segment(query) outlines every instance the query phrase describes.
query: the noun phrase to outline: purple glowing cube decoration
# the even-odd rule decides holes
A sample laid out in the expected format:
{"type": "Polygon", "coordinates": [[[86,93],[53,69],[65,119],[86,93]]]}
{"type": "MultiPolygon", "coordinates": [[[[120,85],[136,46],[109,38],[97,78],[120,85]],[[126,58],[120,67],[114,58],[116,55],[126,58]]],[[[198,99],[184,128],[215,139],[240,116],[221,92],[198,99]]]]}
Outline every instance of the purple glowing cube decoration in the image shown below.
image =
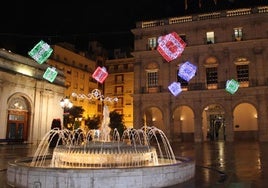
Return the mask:
{"type": "Polygon", "coordinates": [[[182,89],[181,88],[181,84],[178,82],[175,82],[171,83],[168,87],[168,88],[173,95],[176,96],[180,93],[181,93],[182,89]]]}
{"type": "Polygon", "coordinates": [[[230,93],[233,94],[238,90],[239,86],[239,84],[236,80],[232,79],[231,80],[227,80],[226,85],[226,86],[225,90],[230,93]]]}
{"type": "Polygon", "coordinates": [[[178,75],[179,76],[184,80],[188,82],[191,80],[189,79],[192,79],[195,75],[197,68],[196,66],[187,61],[188,62],[186,62],[181,65],[180,64],[178,75]]]}
{"type": "Polygon", "coordinates": [[[48,67],[43,75],[43,78],[51,82],[53,82],[55,79],[58,73],[54,67],[52,68],[48,67]]]}

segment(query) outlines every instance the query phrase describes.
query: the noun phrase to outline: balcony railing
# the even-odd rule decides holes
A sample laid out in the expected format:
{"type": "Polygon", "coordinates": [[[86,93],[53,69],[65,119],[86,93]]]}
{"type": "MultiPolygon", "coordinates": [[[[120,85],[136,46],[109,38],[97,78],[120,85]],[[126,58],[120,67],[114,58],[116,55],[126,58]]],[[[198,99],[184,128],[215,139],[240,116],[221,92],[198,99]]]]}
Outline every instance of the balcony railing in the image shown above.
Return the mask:
{"type": "Polygon", "coordinates": [[[260,7],[250,8],[243,8],[232,10],[226,10],[218,12],[215,12],[204,14],[195,15],[191,16],[173,17],[165,19],[158,20],[146,21],[137,22],[136,24],[136,28],[147,28],[159,26],[175,24],[183,23],[188,22],[196,21],[201,20],[205,20],[218,19],[222,17],[228,17],[241,16],[245,15],[254,14],[267,13],[268,11],[268,6],[258,6],[260,7]]]}

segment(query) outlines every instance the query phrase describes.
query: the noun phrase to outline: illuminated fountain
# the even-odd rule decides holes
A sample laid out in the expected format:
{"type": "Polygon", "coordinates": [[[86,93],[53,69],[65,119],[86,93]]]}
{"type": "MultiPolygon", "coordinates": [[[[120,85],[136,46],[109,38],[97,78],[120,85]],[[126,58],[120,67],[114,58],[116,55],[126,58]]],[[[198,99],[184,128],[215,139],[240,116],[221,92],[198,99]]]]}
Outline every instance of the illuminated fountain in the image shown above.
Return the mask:
{"type": "Polygon", "coordinates": [[[109,113],[108,106],[104,104],[103,111],[103,118],[101,126],[99,130],[84,132],[79,129],[72,131],[66,129],[62,130],[55,129],[48,132],[43,138],[36,151],[34,157],[25,159],[21,159],[9,164],[7,175],[8,184],[15,187],[88,187],[113,187],[120,188],[133,187],[137,188],[142,187],[146,188],[151,187],[165,187],[178,184],[193,178],[195,171],[195,165],[194,161],[184,158],[175,158],[173,151],[167,138],[163,132],[157,128],[145,126],[139,129],[126,129],[121,136],[116,128],[112,133],[109,126],[109,113]],[[49,142],[57,135],[57,143],[54,149],[49,148],[49,142]]]}

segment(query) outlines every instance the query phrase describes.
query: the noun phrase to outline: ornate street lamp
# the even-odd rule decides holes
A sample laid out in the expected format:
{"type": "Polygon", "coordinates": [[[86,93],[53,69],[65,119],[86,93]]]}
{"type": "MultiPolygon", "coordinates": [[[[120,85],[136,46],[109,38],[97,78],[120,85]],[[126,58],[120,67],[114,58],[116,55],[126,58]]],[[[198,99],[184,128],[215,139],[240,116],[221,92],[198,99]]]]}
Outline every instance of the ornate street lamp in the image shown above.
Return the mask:
{"type": "Polygon", "coordinates": [[[61,99],[60,104],[60,105],[63,109],[64,110],[63,117],[63,123],[65,129],[67,126],[68,121],[67,121],[69,118],[69,114],[68,109],[72,108],[73,107],[73,103],[66,97],[63,99],[61,99]]]}

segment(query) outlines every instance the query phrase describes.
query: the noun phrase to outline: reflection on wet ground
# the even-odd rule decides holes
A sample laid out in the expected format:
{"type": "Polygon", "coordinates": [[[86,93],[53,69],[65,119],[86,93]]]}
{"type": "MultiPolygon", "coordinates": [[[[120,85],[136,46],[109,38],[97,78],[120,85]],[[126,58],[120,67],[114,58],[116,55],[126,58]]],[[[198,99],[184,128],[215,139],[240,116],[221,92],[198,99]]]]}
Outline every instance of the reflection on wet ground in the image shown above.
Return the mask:
{"type": "Polygon", "coordinates": [[[196,173],[194,179],[179,185],[173,186],[174,188],[191,187],[197,188],[202,187],[221,188],[219,187],[234,188],[262,188],[267,187],[268,183],[268,142],[259,143],[259,142],[208,142],[204,143],[182,143],[173,144],[173,149],[176,155],[187,156],[193,158],[196,162],[196,173]]]}
{"type": "MultiPolygon", "coordinates": [[[[196,163],[196,172],[194,178],[181,184],[172,186],[169,188],[266,188],[268,184],[268,142],[206,142],[204,143],[173,143],[172,147],[176,156],[188,157],[194,159],[196,163]]],[[[12,145],[0,144],[0,184],[3,188],[7,188],[6,181],[6,170],[8,161],[27,156],[33,156],[36,148],[29,144],[27,145],[12,145]]]]}

